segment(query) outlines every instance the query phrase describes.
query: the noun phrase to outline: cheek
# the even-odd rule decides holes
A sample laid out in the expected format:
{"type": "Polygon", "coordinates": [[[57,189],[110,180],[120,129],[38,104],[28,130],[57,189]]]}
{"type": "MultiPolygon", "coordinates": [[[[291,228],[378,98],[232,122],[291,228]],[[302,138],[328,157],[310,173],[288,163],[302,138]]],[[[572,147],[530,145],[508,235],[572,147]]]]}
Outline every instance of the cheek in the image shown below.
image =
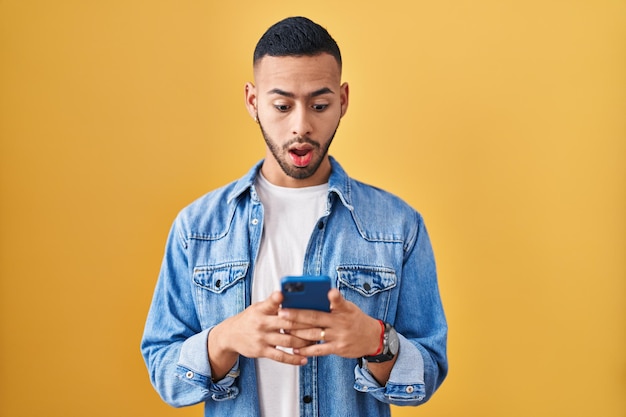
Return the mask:
{"type": "Polygon", "coordinates": [[[263,120],[269,129],[269,127],[274,128],[281,123],[285,118],[285,114],[279,112],[271,105],[263,105],[258,108],[259,119],[263,120]]]}
{"type": "Polygon", "coordinates": [[[289,116],[278,114],[275,112],[263,116],[259,115],[260,120],[263,124],[263,128],[266,133],[273,141],[278,142],[285,141],[289,139],[293,136],[289,116]]]}
{"type": "Polygon", "coordinates": [[[340,121],[341,118],[339,114],[337,114],[330,118],[324,121],[323,128],[324,132],[324,136],[330,138],[337,129],[339,125],[340,121]]]}
{"type": "Polygon", "coordinates": [[[263,129],[265,133],[272,141],[276,142],[280,142],[285,135],[285,133],[282,127],[282,123],[279,122],[274,119],[268,118],[264,118],[260,120],[263,124],[263,129]]]}

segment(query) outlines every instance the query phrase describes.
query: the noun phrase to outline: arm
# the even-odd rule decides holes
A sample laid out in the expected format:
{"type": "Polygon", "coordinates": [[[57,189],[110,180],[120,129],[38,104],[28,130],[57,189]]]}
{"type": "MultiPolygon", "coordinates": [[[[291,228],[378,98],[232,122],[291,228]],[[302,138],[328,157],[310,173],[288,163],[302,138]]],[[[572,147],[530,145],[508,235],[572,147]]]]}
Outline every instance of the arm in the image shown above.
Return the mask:
{"type": "MultiPolygon", "coordinates": [[[[417,405],[427,401],[444,379],[447,372],[446,345],[447,327],[438,291],[434,259],[428,236],[420,217],[416,214],[417,220],[413,238],[405,251],[403,273],[399,280],[397,308],[394,316],[389,318],[399,334],[400,346],[399,351],[392,361],[381,363],[367,363],[367,371],[357,366],[355,370],[355,388],[368,393],[381,401],[398,405],[417,405]]],[[[282,310],[278,313],[291,321],[290,333],[314,342],[319,339],[323,328],[326,342],[298,350],[299,354],[306,356],[319,356],[333,354],[348,358],[356,358],[369,355],[376,351],[380,342],[380,326],[378,322],[364,313],[354,304],[345,300],[337,290],[331,290],[329,297],[332,307],[331,313],[291,310],[282,310]]]]}
{"type": "Polygon", "coordinates": [[[195,404],[211,398],[233,397],[237,395],[237,387],[232,387],[237,370],[236,363],[230,377],[213,384],[208,358],[207,341],[211,329],[202,329],[196,316],[188,265],[187,244],[177,219],[172,228],[167,241],[165,254],[145,326],[141,346],[141,351],[149,371],[151,382],[164,401],[177,407],[195,404]]]}
{"type": "Polygon", "coordinates": [[[447,325],[438,287],[435,261],[429,237],[421,216],[417,215],[417,230],[413,244],[409,246],[406,253],[394,325],[400,336],[400,349],[396,364],[391,374],[386,395],[393,396],[403,394],[407,398],[394,403],[400,405],[417,405],[427,401],[441,384],[447,375],[448,365],[446,352],[447,334],[447,325]],[[412,383],[414,393],[419,390],[424,392],[419,400],[411,400],[407,394],[412,383]]]}
{"type": "Polygon", "coordinates": [[[141,348],[154,387],[164,400],[174,406],[186,406],[211,399],[218,400],[232,399],[238,395],[239,389],[234,383],[239,373],[238,361],[240,353],[251,358],[266,357],[282,362],[298,365],[306,362],[306,357],[288,354],[273,347],[277,345],[296,348],[305,346],[308,342],[280,332],[284,321],[276,316],[282,297],[279,292],[210,328],[203,329],[197,317],[186,242],[178,219],[170,232],[163,262],[145,327],[141,348]]]}

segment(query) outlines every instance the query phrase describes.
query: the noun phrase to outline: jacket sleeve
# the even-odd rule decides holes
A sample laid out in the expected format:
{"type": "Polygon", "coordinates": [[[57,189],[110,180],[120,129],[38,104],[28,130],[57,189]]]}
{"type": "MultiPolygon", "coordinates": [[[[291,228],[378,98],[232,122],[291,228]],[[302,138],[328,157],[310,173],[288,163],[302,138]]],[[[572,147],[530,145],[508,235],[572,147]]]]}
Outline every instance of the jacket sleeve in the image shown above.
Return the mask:
{"type": "Polygon", "coordinates": [[[163,261],[145,326],[141,344],[141,351],[154,387],[164,401],[175,407],[191,405],[211,399],[218,401],[234,398],[238,395],[238,388],[233,384],[239,374],[237,362],[224,379],[213,383],[208,356],[208,335],[211,329],[202,329],[196,314],[193,292],[193,287],[187,252],[188,247],[185,234],[183,233],[179,216],[170,230],[163,261]]]}
{"type": "Polygon", "coordinates": [[[416,213],[417,225],[415,237],[407,247],[402,276],[400,282],[397,311],[393,324],[399,334],[400,344],[398,356],[386,385],[382,388],[367,371],[357,366],[355,370],[355,389],[368,393],[381,401],[396,405],[418,405],[427,401],[441,384],[447,375],[448,367],[446,350],[447,336],[447,325],[438,288],[435,262],[430,240],[421,216],[416,213]]]}

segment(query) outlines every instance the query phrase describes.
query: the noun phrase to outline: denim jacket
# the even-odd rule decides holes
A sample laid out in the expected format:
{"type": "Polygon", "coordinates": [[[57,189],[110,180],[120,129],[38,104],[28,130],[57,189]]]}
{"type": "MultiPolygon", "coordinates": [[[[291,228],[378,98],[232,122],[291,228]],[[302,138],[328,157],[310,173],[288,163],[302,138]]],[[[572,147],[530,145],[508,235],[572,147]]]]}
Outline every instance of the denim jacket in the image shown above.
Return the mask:
{"type": "MultiPolygon", "coordinates": [[[[397,359],[386,386],[380,386],[367,371],[357,365],[357,360],[333,355],[308,359],[308,363],[300,368],[300,416],[390,416],[389,405],[418,405],[428,400],[447,375],[446,337],[447,327],[438,289],[435,264],[430,242],[422,217],[402,200],[384,191],[351,179],[331,156],[332,171],[330,176],[326,210],[311,235],[305,257],[304,274],[329,275],[344,297],[372,317],[391,323],[399,333],[400,345],[397,359]]],[[[171,228],[161,269],[145,327],[141,348],[154,387],[166,402],[176,407],[205,402],[205,416],[259,416],[255,360],[241,356],[225,378],[212,381],[207,349],[208,334],[215,325],[245,309],[251,303],[251,282],[263,228],[263,207],[255,191],[254,183],[261,161],[241,179],[207,194],[181,211],[171,228]]]]}

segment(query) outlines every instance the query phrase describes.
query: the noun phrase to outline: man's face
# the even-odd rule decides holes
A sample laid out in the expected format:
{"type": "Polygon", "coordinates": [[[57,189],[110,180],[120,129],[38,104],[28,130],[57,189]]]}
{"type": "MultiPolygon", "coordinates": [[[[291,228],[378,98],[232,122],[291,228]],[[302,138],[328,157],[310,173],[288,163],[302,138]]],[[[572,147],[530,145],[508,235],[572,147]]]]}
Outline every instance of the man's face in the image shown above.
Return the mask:
{"type": "Polygon", "coordinates": [[[327,181],[330,171],[330,164],[327,153],[341,118],[346,112],[348,101],[348,84],[341,84],[341,75],[338,63],[331,55],[325,53],[311,57],[276,57],[266,56],[256,63],[254,70],[256,85],[248,83],[246,87],[246,103],[251,116],[257,117],[267,146],[265,161],[262,168],[263,175],[271,182],[279,186],[298,187],[322,184],[327,181]]]}

